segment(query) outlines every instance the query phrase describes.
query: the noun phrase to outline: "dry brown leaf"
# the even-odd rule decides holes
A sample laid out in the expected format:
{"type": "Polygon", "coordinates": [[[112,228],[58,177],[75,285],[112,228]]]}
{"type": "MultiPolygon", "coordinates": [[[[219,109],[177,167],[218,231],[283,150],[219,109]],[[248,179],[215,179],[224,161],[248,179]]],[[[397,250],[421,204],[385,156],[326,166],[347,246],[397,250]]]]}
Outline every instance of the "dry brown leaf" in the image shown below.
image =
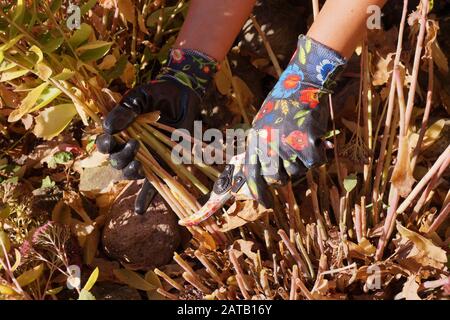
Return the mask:
{"type": "Polygon", "coordinates": [[[397,229],[401,236],[405,238],[414,243],[415,246],[421,251],[426,254],[426,256],[437,261],[441,263],[447,263],[447,256],[445,251],[441,248],[434,245],[432,241],[420,235],[419,234],[408,229],[403,226],[397,220],[397,229]]]}
{"type": "Polygon", "coordinates": [[[92,221],[87,213],[84,208],[82,203],[81,196],[77,193],[73,191],[64,191],[63,195],[63,199],[64,199],[66,204],[70,206],[86,223],[90,224],[93,222],[92,221]]]}
{"type": "Polygon", "coordinates": [[[376,69],[373,75],[372,82],[373,86],[379,86],[383,85],[389,81],[390,76],[392,72],[392,67],[393,57],[396,55],[393,53],[389,53],[386,57],[386,58],[380,56],[376,65],[376,69]]]}
{"type": "Polygon", "coordinates": [[[111,68],[116,64],[117,60],[113,54],[108,54],[110,55],[105,56],[102,61],[98,66],[99,69],[102,70],[106,70],[111,68]]]}
{"type": "Polygon", "coordinates": [[[138,12],[138,25],[141,31],[146,34],[149,35],[149,32],[146,25],[145,20],[141,12],[138,12]]]}
{"type": "Polygon", "coordinates": [[[401,292],[395,296],[396,301],[397,300],[403,299],[410,300],[423,300],[418,296],[417,292],[419,288],[419,285],[416,281],[416,275],[411,275],[405,283],[401,292]]]}
{"type": "Polygon", "coordinates": [[[152,291],[156,289],[156,286],[151,284],[142,277],[142,276],[135,272],[127,269],[115,269],[117,270],[113,270],[114,275],[122,282],[136,289],[146,291],[152,291]]]}
{"type": "Polygon", "coordinates": [[[135,15],[135,8],[133,2],[130,0],[118,0],[118,5],[119,11],[129,23],[134,23],[135,15]]]}
{"type": "Polygon", "coordinates": [[[70,225],[71,219],[71,212],[70,207],[65,204],[64,200],[60,200],[55,206],[53,210],[52,211],[52,221],[53,221],[66,225],[70,225]]]}
{"type": "Polygon", "coordinates": [[[221,227],[221,231],[224,232],[237,228],[246,224],[246,223],[255,221],[259,219],[265,215],[270,213],[273,209],[267,209],[260,204],[256,201],[252,200],[245,200],[243,201],[237,201],[231,205],[227,212],[223,216],[224,222],[221,227]]]}
{"type": "Polygon", "coordinates": [[[84,262],[88,265],[92,263],[94,258],[95,258],[100,240],[100,231],[96,228],[94,228],[94,229],[86,238],[85,244],[83,248],[83,254],[84,262]]]}
{"type": "Polygon", "coordinates": [[[393,185],[397,190],[402,197],[406,197],[411,192],[412,186],[415,181],[413,177],[412,172],[410,160],[410,153],[409,142],[407,137],[400,137],[399,148],[398,152],[397,161],[392,174],[391,181],[393,185]]]}
{"type": "Polygon", "coordinates": [[[238,240],[236,240],[231,247],[235,250],[235,254],[237,258],[243,254],[244,254],[249,258],[250,258],[256,266],[257,262],[257,254],[251,250],[253,249],[254,251],[255,247],[255,243],[253,241],[249,241],[241,239],[238,240]]]}

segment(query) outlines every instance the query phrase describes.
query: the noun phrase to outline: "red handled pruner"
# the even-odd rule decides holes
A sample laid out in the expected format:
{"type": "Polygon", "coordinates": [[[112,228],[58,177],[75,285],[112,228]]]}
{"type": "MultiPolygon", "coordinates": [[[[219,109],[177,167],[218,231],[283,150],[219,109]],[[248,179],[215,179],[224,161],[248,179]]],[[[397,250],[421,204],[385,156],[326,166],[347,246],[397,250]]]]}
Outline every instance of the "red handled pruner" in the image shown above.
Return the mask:
{"type": "Polygon", "coordinates": [[[226,202],[237,195],[241,195],[248,198],[253,198],[246,182],[244,175],[242,174],[242,170],[245,158],[245,153],[233,156],[229,164],[226,165],[224,170],[220,175],[218,179],[215,183],[209,199],[198,212],[188,217],[184,218],[179,221],[179,224],[183,226],[194,226],[206,220],[224,206],[226,202]]]}

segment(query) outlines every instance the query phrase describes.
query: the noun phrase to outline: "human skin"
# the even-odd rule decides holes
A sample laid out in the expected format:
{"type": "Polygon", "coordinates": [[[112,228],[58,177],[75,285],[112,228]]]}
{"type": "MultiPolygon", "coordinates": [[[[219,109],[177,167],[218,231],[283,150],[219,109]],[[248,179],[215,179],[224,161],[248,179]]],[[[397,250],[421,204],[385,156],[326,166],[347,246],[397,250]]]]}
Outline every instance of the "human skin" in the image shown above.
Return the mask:
{"type": "Polygon", "coordinates": [[[189,9],[187,16],[178,36],[174,46],[176,48],[181,48],[194,49],[202,52],[214,58],[218,61],[222,61],[230,49],[239,32],[250,14],[257,0],[222,0],[218,1],[206,0],[192,0],[189,9]]]}
{"type": "MultiPolygon", "coordinates": [[[[233,43],[235,39],[254,7],[256,0],[222,0],[218,1],[204,0],[192,0],[190,6],[188,14],[176,41],[174,47],[181,48],[195,49],[205,53],[219,61],[223,60],[233,43]]],[[[365,32],[367,19],[369,15],[367,8],[372,5],[383,6],[388,0],[327,0],[309,30],[307,35],[317,41],[333,49],[346,58],[351,56],[365,32]]]]}
{"type": "Polygon", "coordinates": [[[366,29],[366,22],[370,14],[367,9],[369,6],[374,5],[381,7],[388,1],[386,0],[327,0],[314,21],[307,34],[311,38],[333,49],[341,54],[344,58],[349,58],[352,54],[365,33],[366,29]]]}

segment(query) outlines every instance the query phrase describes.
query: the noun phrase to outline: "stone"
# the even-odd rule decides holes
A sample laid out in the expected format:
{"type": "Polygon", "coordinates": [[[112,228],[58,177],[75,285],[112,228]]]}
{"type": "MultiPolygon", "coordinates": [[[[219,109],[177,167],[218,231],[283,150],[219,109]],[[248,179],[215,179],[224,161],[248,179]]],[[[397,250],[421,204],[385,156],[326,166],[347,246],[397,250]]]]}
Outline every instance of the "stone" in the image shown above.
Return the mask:
{"type": "Polygon", "coordinates": [[[117,170],[108,165],[103,166],[88,168],[84,168],[80,176],[79,190],[84,193],[88,195],[93,194],[104,193],[109,191],[114,183],[120,181],[124,179],[121,170],[117,170]]]}
{"type": "Polygon", "coordinates": [[[129,268],[133,269],[148,270],[161,266],[170,262],[173,257],[174,251],[180,246],[180,228],[178,224],[176,215],[164,201],[160,195],[156,195],[146,212],[142,216],[134,212],[134,203],[142,185],[143,180],[130,183],[111,207],[108,219],[103,230],[102,241],[105,252],[109,257],[118,260],[129,268]]]}
{"type": "Polygon", "coordinates": [[[95,296],[96,300],[142,300],[142,299],[137,289],[132,288],[128,286],[113,283],[105,282],[100,282],[93,287],[91,293],[95,296]]]}

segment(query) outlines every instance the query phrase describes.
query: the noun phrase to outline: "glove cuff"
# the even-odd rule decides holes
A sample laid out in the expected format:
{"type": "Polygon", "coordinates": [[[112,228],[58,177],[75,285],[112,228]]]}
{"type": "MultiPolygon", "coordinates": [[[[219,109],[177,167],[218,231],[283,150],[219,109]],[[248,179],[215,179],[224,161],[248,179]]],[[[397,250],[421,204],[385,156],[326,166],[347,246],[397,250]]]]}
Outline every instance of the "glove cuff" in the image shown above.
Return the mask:
{"type": "Polygon", "coordinates": [[[172,48],[169,53],[168,62],[166,66],[162,68],[161,73],[157,76],[157,80],[166,79],[173,79],[188,87],[198,94],[200,98],[204,96],[208,87],[218,68],[218,62],[213,58],[202,52],[192,49],[172,48]]]}
{"type": "Polygon", "coordinates": [[[308,84],[323,90],[331,92],[335,85],[335,81],[345,66],[347,62],[338,52],[305,35],[300,35],[298,41],[297,49],[291,61],[293,63],[297,65],[303,74],[303,83],[308,84]]]}

